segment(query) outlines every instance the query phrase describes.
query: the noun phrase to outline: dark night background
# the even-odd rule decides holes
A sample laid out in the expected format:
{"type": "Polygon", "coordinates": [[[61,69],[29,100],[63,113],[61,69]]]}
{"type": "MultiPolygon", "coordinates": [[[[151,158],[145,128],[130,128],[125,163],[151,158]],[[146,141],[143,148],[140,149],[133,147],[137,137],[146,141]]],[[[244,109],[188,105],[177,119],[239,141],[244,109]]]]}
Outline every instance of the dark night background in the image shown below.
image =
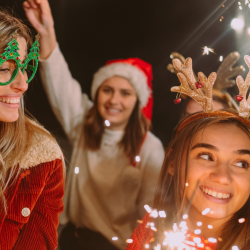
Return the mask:
{"type": "MultiPolygon", "coordinates": [[[[81,0],[49,0],[54,18],[57,37],[60,47],[68,63],[73,76],[81,83],[82,91],[89,94],[93,75],[107,60],[119,58],[138,57],[152,64],[154,77],[153,84],[154,107],[153,112],[153,131],[162,141],[165,146],[171,137],[171,133],[179,117],[181,106],[173,104],[176,94],[169,91],[171,86],[178,85],[177,77],[166,70],[167,64],[171,62],[170,53],[176,51],[187,57],[192,57],[195,71],[202,71],[207,75],[218,69],[220,55],[225,56],[236,49],[235,31],[230,26],[231,20],[237,15],[238,1],[204,0],[177,0],[173,1],[167,0],[81,0]],[[202,46],[214,48],[216,54],[202,55],[202,46]],[[219,22],[220,16],[224,16],[223,22],[219,22]]],[[[49,130],[56,136],[64,150],[66,157],[70,157],[69,144],[60,126],[51,110],[38,75],[29,88],[26,98],[26,108],[49,130]]],[[[23,0],[1,0],[1,6],[11,8],[20,18],[25,18],[22,6],[23,0]]],[[[239,62],[245,65],[243,59],[239,62]]]]}

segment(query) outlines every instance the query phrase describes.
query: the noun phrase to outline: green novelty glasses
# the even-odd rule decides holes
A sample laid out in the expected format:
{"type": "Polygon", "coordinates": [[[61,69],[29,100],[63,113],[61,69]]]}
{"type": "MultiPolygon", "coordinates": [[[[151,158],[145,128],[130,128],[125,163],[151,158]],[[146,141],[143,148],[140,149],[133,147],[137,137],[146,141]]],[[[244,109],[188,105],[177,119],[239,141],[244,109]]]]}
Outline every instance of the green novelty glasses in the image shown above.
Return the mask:
{"type": "Polygon", "coordinates": [[[15,79],[18,74],[19,70],[20,69],[24,75],[27,83],[29,83],[34,77],[36,73],[38,67],[39,57],[39,48],[40,46],[38,41],[39,33],[36,37],[36,41],[33,44],[23,64],[21,63],[20,56],[18,52],[19,48],[19,45],[16,39],[16,31],[12,39],[8,44],[8,45],[5,49],[5,50],[0,56],[0,85],[4,86],[9,84],[15,79]]]}

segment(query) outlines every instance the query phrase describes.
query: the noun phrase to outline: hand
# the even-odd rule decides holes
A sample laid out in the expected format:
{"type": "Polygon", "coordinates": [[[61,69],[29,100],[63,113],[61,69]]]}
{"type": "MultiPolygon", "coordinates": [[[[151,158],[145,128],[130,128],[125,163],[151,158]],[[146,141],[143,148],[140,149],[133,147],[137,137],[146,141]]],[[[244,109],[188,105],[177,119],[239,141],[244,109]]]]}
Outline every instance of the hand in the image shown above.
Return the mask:
{"type": "Polygon", "coordinates": [[[50,7],[48,1],[49,0],[28,0],[23,3],[23,7],[27,17],[33,27],[39,32],[41,37],[39,43],[40,41],[40,47],[41,49],[40,54],[40,58],[43,59],[47,59],[52,52],[56,46],[57,43],[56,38],[54,27],[54,22],[50,7]]]}

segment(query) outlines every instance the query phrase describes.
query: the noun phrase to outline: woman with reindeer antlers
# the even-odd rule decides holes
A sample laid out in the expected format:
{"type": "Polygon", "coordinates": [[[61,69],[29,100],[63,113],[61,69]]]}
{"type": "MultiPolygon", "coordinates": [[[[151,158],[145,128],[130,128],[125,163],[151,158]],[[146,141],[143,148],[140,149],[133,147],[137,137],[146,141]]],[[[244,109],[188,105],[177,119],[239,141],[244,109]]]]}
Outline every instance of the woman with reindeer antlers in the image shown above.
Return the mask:
{"type": "MultiPolygon", "coordinates": [[[[148,212],[143,221],[135,230],[127,250],[158,249],[194,249],[207,250],[211,249],[222,250],[237,249],[246,250],[250,248],[250,134],[250,97],[246,97],[250,82],[250,71],[245,80],[239,75],[236,80],[239,90],[240,104],[239,113],[233,110],[214,111],[212,95],[213,91],[213,85],[216,79],[216,73],[212,73],[207,79],[203,73],[198,74],[199,80],[204,83],[204,92],[195,86],[197,81],[193,74],[191,58],[187,58],[183,63],[178,59],[173,59],[173,65],[178,72],[177,76],[181,82],[181,86],[171,88],[171,91],[185,94],[193,99],[202,106],[204,112],[199,112],[191,115],[182,120],[176,127],[174,137],[167,148],[154,201],[153,209],[148,208],[148,212]]],[[[245,56],[245,61],[250,70],[250,56],[245,56]]]]}
{"type": "MultiPolygon", "coordinates": [[[[237,52],[232,52],[226,57],[225,57],[223,61],[219,67],[217,71],[217,77],[213,87],[213,106],[215,110],[227,108],[233,108],[237,111],[239,109],[238,105],[235,101],[227,91],[227,89],[233,87],[236,81],[230,78],[240,75],[244,71],[244,67],[242,65],[240,66],[233,67],[240,57],[240,54],[237,52]]],[[[181,97],[184,101],[183,110],[181,116],[182,118],[196,112],[202,111],[202,107],[196,102],[191,98],[183,94],[182,93],[181,97]]],[[[185,58],[180,54],[176,52],[172,52],[170,57],[173,59],[177,58],[183,63],[185,62],[185,58]]],[[[171,63],[166,68],[172,73],[178,74],[178,72],[171,63]]],[[[198,77],[194,74],[194,75],[198,83],[198,77]]],[[[202,83],[198,85],[202,88],[202,83]]],[[[178,98],[177,101],[181,101],[178,98]]]]}

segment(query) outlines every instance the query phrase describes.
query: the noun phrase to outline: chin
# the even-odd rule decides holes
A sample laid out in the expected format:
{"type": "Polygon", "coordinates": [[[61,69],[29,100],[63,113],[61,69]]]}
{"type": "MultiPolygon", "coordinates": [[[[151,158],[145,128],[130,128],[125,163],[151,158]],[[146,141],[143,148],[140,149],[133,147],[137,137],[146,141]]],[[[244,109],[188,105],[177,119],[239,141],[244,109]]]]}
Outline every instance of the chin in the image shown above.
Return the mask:
{"type": "Polygon", "coordinates": [[[5,116],[1,117],[0,115],[0,121],[5,122],[16,122],[18,120],[19,116],[19,114],[15,114],[17,115],[7,116],[5,116]]]}

